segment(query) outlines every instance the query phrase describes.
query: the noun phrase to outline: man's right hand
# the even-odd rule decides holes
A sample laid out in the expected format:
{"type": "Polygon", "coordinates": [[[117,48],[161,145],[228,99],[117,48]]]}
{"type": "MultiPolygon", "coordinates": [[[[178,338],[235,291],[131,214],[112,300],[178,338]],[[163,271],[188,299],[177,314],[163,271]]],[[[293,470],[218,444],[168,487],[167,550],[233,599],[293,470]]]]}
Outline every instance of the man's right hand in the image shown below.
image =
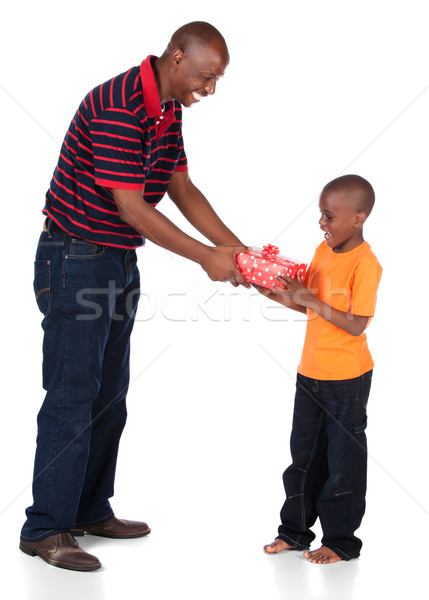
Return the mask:
{"type": "Polygon", "coordinates": [[[248,252],[249,248],[243,245],[223,245],[225,246],[209,247],[200,263],[202,267],[207,273],[210,279],[213,281],[231,282],[234,286],[241,285],[247,288],[251,287],[250,283],[246,280],[239,269],[235,259],[235,255],[241,252],[248,252]]]}

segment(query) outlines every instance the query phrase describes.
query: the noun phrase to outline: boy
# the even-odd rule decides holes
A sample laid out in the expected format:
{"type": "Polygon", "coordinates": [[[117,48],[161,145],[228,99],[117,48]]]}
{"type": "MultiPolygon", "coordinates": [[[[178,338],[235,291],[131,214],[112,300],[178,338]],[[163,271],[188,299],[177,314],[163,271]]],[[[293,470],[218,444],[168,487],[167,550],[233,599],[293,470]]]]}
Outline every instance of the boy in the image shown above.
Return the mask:
{"type": "Polygon", "coordinates": [[[372,186],[359,175],[346,175],[329,182],[322,191],[319,203],[321,214],[319,223],[326,239],[317,249],[303,282],[299,274],[297,280],[280,276],[274,293],[258,287],[260,292],[288,307],[308,314],[306,334],[301,361],[298,370],[291,442],[292,465],[284,472],[283,479],[287,498],[281,511],[281,523],[276,540],[263,548],[269,555],[284,550],[307,549],[315,537],[310,528],[319,516],[323,532],[322,545],[318,550],[304,552],[304,556],[312,563],[326,564],[359,557],[362,542],[353,534],[360,525],[365,509],[367,457],[366,436],[366,407],[370,389],[373,364],[364,332],[374,314],[376,295],[382,269],[363,236],[363,226],[373,207],[375,198],[372,186]]]}

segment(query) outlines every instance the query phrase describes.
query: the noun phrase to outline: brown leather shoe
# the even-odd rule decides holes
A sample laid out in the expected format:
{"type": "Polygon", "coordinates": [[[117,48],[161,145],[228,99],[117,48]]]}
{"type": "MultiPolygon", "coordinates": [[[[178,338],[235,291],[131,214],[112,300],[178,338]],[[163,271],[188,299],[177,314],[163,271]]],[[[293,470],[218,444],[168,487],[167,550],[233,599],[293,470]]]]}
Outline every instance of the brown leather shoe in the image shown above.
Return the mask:
{"type": "Polygon", "coordinates": [[[75,529],[70,530],[75,536],[81,536],[87,533],[109,538],[124,539],[128,539],[142,537],[149,534],[152,531],[146,523],[137,521],[122,520],[115,517],[98,524],[93,524],[85,525],[77,524],[75,529]]]}
{"type": "Polygon", "coordinates": [[[69,532],[62,532],[48,537],[38,542],[20,541],[20,550],[31,556],[39,556],[49,564],[61,568],[79,571],[92,571],[98,569],[102,566],[98,558],[86,552],[80,548],[78,543],[69,532]]]}

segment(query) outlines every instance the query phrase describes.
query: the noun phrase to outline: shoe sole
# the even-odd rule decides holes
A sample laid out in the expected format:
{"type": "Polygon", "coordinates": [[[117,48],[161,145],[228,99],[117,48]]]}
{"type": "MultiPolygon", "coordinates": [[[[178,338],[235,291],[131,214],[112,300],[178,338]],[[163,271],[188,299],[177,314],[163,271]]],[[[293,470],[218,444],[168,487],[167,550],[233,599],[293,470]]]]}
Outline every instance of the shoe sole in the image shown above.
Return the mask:
{"type": "Polygon", "coordinates": [[[32,557],[38,556],[47,563],[52,566],[69,570],[82,571],[86,572],[89,571],[93,571],[102,567],[101,562],[91,566],[68,565],[67,563],[63,563],[47,558],[43,554],[36,551],[31,546],[27,546],[24,542],[21,541],[19,547],[22,552],[32,557]]]}
{"type": "Polygon", "coordinates": [[[114,539],[133,539],[143,537],[151,533],[150,527],[148,530],[142,533],[132,534],[112,534],[90,530],[91,529],[71,529],[70,532],[74,537],[81,537],[85,535],[85,533],[96,536],[114,539]]]}

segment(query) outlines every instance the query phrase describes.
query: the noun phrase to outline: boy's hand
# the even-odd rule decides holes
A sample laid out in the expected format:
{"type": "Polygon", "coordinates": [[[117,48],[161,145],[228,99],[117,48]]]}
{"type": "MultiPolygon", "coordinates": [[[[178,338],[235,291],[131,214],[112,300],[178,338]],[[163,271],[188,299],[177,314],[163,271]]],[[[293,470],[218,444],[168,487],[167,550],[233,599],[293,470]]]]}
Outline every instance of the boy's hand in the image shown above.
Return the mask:
{"type": "Polygon", "coordinates": [[[267,297],[269,297],[272,292],[273,291],[265,287],[261,286],[257,284],[252,283],[251,285],[261,294],[267,297]]]}
{"type": "Polygon", "coordinates": [[[282,299],[279,294],[278,294],[271,289],[252,283],[251,285],[262,295],[272,300],[280,301],[280,303],[282,299]]]}
{"type": "Polygon", "coordinates": [[[276,278],[279,283],[274,283],[274,287],[277,293],[288,300],[291,301],[300,306],[306,307],[314,296],[303,283],[300,270],[298,271],[296,280],[285,275],[277,276],[276,278]]]}

